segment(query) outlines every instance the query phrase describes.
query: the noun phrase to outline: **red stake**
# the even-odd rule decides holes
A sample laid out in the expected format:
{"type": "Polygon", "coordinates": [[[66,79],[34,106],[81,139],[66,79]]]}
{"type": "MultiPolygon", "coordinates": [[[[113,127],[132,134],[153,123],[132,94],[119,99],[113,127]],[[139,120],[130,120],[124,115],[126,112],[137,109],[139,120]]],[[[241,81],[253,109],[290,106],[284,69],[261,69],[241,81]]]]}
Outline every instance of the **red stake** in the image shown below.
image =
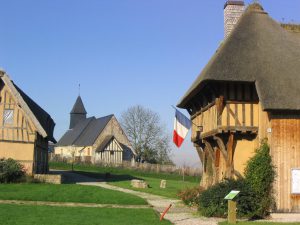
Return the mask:
{"type": "Polygon", "coordinates": [[[171,203],[168,207],[168,209],[167,207],[161,216],[160,219],[161,222],[164,218],[164,217],[170,209],[172,206],[172,204],[171,203]]]}

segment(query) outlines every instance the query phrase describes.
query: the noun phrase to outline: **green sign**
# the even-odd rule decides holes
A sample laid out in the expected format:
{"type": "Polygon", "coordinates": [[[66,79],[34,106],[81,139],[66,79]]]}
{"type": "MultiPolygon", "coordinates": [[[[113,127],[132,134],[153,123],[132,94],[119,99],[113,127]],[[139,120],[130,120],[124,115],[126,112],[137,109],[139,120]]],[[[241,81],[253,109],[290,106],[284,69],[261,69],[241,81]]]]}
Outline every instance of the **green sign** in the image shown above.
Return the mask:
{"type": "Polygon", "coordinates": [[[239,191],[233,190],[223,199],[228,200],[232,200],[241,192],[239,191]]]}

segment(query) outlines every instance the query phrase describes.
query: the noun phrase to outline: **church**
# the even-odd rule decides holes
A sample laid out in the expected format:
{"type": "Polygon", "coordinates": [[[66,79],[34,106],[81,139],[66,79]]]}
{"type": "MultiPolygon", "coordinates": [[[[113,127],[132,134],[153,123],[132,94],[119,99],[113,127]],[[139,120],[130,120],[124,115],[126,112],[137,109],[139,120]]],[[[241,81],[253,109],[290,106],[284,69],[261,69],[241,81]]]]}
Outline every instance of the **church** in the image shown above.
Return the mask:
{"type": "Polygon", "coordinates": [[[57,143],[54,151],[56,157],[74,160],[83,162],[100,163],[100,164],[115,165],[122,164],[123,161],[130,161],[134,159],[135,154],[127,137],[118,121],[114,115],[110,115],[98,118],[92,117],[87,118],[87,113],[82,100],[79,95],[70,113],[70,123],[69,128],[57,143]]]}
{"type": "Polygon", "coordinates": [[[277,175],[274,185],[277,209],[278,212],[300,212],[300,96],[300,26],[293,24],[281,24],[270,17],[260,4],[254,3],[246,7],[243,1],[226,1],[224,9],[225,38],[210,60],[179,102],[177,106],[187,110],[193,123],[192,128],[192,141],[202,162],[204,174],[200,185],[206,188],[227,178],[234,178],[243,177],[244,170],[248,160],[254,155],[262,140],[267,139],[270,147],[270,152],[277,175]]]}

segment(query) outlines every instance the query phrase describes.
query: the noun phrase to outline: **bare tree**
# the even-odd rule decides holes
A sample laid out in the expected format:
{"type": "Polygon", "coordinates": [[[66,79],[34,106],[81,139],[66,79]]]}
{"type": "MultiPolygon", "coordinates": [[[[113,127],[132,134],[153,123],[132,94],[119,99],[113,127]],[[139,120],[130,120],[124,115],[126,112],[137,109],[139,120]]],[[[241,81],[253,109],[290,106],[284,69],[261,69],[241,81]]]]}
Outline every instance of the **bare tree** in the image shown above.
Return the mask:
{"type": "Polygon", "coordinates": [[[161,122],[159,115],[151,110],[143,107],[143,106],[138,105],[128,108],[121,116],[121,123],[123,127],[137,154],[137,160],[144,160],[151,163],[172,163],[169,156],[170,150],[170,143],[168,135],[165,132],[165,126],[161,122]]]}

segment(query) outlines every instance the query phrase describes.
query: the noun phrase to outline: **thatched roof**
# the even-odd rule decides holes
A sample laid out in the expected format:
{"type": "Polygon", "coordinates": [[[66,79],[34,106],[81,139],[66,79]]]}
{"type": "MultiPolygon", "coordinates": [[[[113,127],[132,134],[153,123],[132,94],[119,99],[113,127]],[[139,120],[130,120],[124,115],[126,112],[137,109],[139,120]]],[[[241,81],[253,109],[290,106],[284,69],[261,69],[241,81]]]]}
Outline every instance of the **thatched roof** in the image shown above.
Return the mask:
{"type": "Polygon", "coordinates": [[[290,32],[281,27],[281,25],[272,19],[262,8],[259,4],[252,4],[247,9],[239,21],[236,27],[229,37],[225,40],[187,92],[179,103],[177,107],[187,108],[190,100],[197,94],[201,92],[206,83],[214,81],[239,82],[254,82],[257,90],[260,101],[264,110],[300,110],[300,39],[298,33],[290,32]]]}
{"type": "Polygon", "coordinates": [[[289,23],[287,24],[281,24],[282,27],[287,30],[292,32],[299,33],[300,33],[300,24],[293,24],[289,23]]]}

